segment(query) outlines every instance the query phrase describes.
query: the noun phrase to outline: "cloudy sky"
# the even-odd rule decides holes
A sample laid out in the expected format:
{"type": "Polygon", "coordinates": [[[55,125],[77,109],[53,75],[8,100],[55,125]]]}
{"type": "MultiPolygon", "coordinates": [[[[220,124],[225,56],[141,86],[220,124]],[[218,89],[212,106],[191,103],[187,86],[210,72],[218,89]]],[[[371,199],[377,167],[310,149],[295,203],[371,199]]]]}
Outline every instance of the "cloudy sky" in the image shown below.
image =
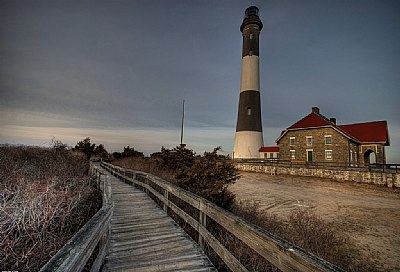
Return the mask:
{"type": "Polygon", "coordinates": [[[338,124],[343,124],[382,120],[388,120],[391,145],[387,150],[388,162],[400,162],[400,1],[336,0],[223,1],[199,0],[174,1],[170,0],[146,1],[133,0],[103,1],[40,1],[0,0],[0,143],[47,145],[54,138],[71,145],[86,137],[98,144],[103,143],[109,151],[118,151],[128,144],[147,154],[161,150],[161,146],[171,148],[179,144],[182,100],[186,101],[184,143],[199,153],[220,145],[227,154],[232,152],[237,114],[241,67],[241,34],[239,28],[246,8],[253,4],[258,6],[264,26],[260,41],[260,60],[262,112],[265,145],[274,145],[281,131],[311,112],[311,106],[318,106],[324,116],[337,118],[338,124]]]}

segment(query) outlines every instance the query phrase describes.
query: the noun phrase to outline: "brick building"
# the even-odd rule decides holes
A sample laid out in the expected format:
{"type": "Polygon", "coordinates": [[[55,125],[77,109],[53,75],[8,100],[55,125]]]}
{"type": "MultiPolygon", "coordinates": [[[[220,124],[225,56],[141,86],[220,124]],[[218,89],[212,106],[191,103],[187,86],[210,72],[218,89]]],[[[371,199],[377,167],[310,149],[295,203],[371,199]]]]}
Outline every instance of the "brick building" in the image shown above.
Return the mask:
{"type": "Polygon", "coordinates": [[[371,154],[375,154],[376,163],[386,163],[385,147],[390,145],[387,121],[381,121],[344,125],[337,125],[335,117],[329,119],[322,115],[317,107],[313,107],[311,113],[282,132],[280,136],[276,141],[279,148],[279,160],[303,161],[345,163],[360,166],[369,164],[371,154]]]}

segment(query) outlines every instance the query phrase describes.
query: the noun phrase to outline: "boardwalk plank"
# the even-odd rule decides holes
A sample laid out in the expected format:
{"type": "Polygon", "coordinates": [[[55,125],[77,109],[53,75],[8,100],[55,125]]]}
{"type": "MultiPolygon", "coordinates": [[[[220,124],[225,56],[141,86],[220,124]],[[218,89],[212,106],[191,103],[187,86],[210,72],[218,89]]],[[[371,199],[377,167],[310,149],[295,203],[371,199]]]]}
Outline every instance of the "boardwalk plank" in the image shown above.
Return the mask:
{"type": "Polygon", "coordinates": [[[110,243],[103,268],[103,271],[198,271],[217,271],[213,266],[200,247],[161,209],[149,198],[147,194],[134,187],[124,183],[111,175],[106,176],[111,180],[114,205],[114,209],[113,216],[111,220],[111,230],[110,243]]]}

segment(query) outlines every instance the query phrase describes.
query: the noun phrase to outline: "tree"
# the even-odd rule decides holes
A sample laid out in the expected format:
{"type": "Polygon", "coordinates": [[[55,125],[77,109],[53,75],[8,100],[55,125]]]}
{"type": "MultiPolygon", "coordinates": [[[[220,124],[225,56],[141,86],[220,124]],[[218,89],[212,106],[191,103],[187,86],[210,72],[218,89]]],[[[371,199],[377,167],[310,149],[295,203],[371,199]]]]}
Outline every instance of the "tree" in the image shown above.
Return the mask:
{"type": "Polygon", "coordinates": [[[198,156],[191,150],[182,145],[170,150],[163,148],[158,156],[161,157],[161,164],[174,172],[177,183],[179,186],[211,201],[216,204],[230,211],[234,201],[235,195],[228,190],[228,186],[234,183],[235,180],[239,178],[239,173],[234,166],[232,161],[228,156],[218,155],[220,147],[214,148],[213,152],[205,152],[203,156],[198,156]]]}
{"type": "Polygon", "coordinates": [[[50,144],[50,148],[52,148],[55,152],[59,153],[64,152],[67,150],[68,146],[68,145],[61,142],[62,141],[56,140],[53,136],[53,138],[50,144]]]}
{"type": "Polygon", "coordinates": [[[133,146],[132,149],[129,145],[126,147],[124,147],[124,151],[122,152],[122,156],[123,158],[132,157],[144,157],[144,156],[143,152],[136,151],[133,146]]]}
{"type": "Polygon", "coordinates": [[[101,144],[99,145],[94,148],[93,155],[103,157],[107,157],[108,155],[108,153],[103,144],[101,144]]]}
{"type": "Polygon", "coordinates": [[[90,137],[88,137],[83,140],[78,142],[74,148],[72,149],[75,150],[80,151],[86,155],[89,160],[93,153],[95,148],[95,144],[91,144],[90,139],[90,137]]]}
{"type": "Polygon", "coordinates": [[[228,190],[229,185],[233,184],[239,177],[239,173],[234,166],[232,161],[226,156],[216,154],[222,148],[218,147],[211,152],[205,152],[203,156],[195,158],[192,166],[185,172],[178,175],[178,184],[182,187],[195,193],[228,210],[231,210],[235,197],[235,195],[228,190]]]}
{"type": "Polygon", "coordinates": [[[122,153],[120,152],[113,152],[112,154],[112,158],[115,159],[119,159],[123,158],[122,155],[122,153]]]}
{"type": "Polygon", "coordinates": [[[180,145],[172,149],[173,150],[165,149],[163,146],[159,156],[162,158],[161,164],[162,162],[162,165],[173,171],[178,175],[182,174],[184,172],[193,165],[194,159],[196,154],[192,151],[194,150],[187,149],[184,145],[180,145]]]}

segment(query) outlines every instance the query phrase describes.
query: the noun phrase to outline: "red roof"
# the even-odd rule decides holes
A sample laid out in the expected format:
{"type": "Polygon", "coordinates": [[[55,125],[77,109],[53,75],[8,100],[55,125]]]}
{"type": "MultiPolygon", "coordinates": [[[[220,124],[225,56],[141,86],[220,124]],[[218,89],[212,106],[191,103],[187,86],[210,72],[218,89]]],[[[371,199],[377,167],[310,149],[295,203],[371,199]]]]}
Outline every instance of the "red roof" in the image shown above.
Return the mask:
{"type": "Polygon", "coordinates": [[[269,147],[261,147],[259,150],[259,152],[279,152],[279,147],[277,146],[271,146],[269,147]]]}
{"type": "Polygon", "coordinates": [[[310,128],[325,127],[329,126],[335,129],[344,135],[348,138],[361,143],[384,143],[385,145],[389,145],[389,137],[387,123],[386,121],[380,121],[361,123],[345,125],[335,125],[336,119],[332,122],[327,118],[319,113],[319,109],[315,107],[312,110],[312,112],[282,132],[280,136],[277,140],[278,143],[282,137],[290,130],[303,129],[310,128]]]}
{"type": "Polygon", "coordinates": [[[353,124],[336,126],[341,130],[350,135],[356,139],[361,142],[383,142],[389,145],[389,138],[387,126],[387,121],[376,121],[374,122],[361,123],[353,124]]]}
{"type": "Polygon", "coordinates": [[[311,113],[305,117],[288,128],[289,129],[305,128],[318,127],[332,125],[332,123],[324,117],[321,115],[313,112],[311,113]]]}

